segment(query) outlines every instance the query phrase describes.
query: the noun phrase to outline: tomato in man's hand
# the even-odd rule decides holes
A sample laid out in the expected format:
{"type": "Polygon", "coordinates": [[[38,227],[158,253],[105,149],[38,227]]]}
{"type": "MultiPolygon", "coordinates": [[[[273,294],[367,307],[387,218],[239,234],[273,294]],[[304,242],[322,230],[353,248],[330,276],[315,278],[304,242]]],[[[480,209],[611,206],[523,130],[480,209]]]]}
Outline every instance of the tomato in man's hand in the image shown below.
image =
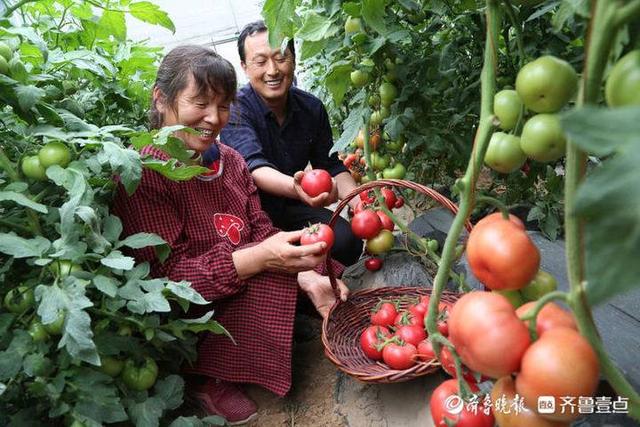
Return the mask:
{"type": "Polygon", "coordinates": [[[332,246],[334,244],[335,238],[333,230],[327,224],[317,223],[310,226],[304,229],[300,241],[301,245],[306,245],[313,244],[319,242],[325,242],[326,246],[325,251],[328,251],[332,246]]]}
{"type": "Polygon", "coordinates": [[[314,169],[304,173],[300,183],[304,192],[311,197],[315,197],[323,193],[330,193],[333,187],[333,183],[331,175],[327,171],[320,169],[314,169]]]}

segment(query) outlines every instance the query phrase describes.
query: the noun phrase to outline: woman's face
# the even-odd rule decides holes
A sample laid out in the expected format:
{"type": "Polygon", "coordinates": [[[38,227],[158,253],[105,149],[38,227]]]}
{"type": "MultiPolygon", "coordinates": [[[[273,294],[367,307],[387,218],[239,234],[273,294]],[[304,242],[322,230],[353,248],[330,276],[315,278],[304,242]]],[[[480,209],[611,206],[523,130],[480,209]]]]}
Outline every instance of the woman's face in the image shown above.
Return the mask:
{"type": "Polygon", "coordinates": [[[187,147],[200,153],[206,151],[209,146],[214,143],[221,130],[228,123],[230,111],[230,102],[225,100],[222,96],[209,93],[199,93],[196,86],[193,76],[190,76],[187,87],[179,93],[173,106],[167,104],[166,101],[157,88],[155,93],[158,111],[164,116],[162,126],[182,125],[190,127],[199,131],[200,135],[179,131],[174,135],[183,140],[187,147]]]}

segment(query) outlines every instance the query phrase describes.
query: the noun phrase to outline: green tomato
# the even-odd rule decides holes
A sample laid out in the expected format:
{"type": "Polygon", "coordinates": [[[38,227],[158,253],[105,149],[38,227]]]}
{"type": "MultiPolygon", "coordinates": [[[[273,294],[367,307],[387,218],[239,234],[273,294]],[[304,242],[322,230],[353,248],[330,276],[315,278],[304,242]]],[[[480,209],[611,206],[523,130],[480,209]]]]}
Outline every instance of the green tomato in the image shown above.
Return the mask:
{"type": "Polygon", "coordinates": [[[380,103],[380,99],[379,95],[375,94],[373,94],[368,98],[368,102],[371,107],[378,107],[380,103]]]}
{"type": "Polygon", "coordinates": [[[12,289],[5,295],[4,302],[5,308],[9,311],[15,314],[20,314],[30,308],[34,303],[34,294],[32,289],[25,286],[19,286],[16,288],[12,289]]]}
{"type": "Polygon", "coordinates": [[[520,146],[520,138],[516,136],[507,134],[502,132],[495,132],[491,138],[485,156],[484,163],[492,169],[498,172],[508,174],[522,167],[527,158],[520,146]]]}
{"type": "Polygon", "coordinates": [[[610,73],[605,86],[605,96],[607,103],[610,107],[617,107],[631,105],[640,105],[640,49],[629,52],[624,56],[615,64],[610,73]]]}
{"type": "Polygon", "coordinates": [[[382,122],[383,118],[381,112],[379,111],[374,111],[371,113],[370,120],[370,125],[373,126],[379,126],[382,122]]]}
{"type": "Polygon", "coordinates": [[[525,124],[523,128],[520,140],[520,146],[523,152],[530,158],[537,161],[544,162],[554,161],[560,158],[565,154],[566,140],[560,125],[559,116],[552,114],[539,114],[529,119],[525,124]]]}
{"type": "Polygon", "coordinates": [[[533,280],[523,288],[520,291],[523,297],[528,301],[535,301],[548,293],[557,290],[557,281],[554,276],[540,269],[533,280]]]}
{"type": "Polygon", "coordinates": [[[63,329],[64,323],[66,316],[64,311],[60,311],[55,321],[47,324],[43,324],[44,329],[46,330],[48,334],[53,335],[61,335],[63,329]]]}
{"type": "Polygon", "coordinates": [[[397,96],[398,92],[396,87],[392,84],[388,82],[383,82],[379,88],[380,99],[383,106],[388,107],[393,103],[397,96]]]}
{"type": "Polygon", "coordinates": [[[396,65],[394,61],[390,58],[386,58],[384,62],[385,67],[387,71],[392,72],[390,71],[395,71],[396,67],[396,65]]]}
{"type": "Polygon", "coordinates": [[[32,156],[26,156],[22,159],[21,168],[22,172],[26,177],[34,180],[43,181],[47,181],[46,170],[41,164],[38,155],[32,156]]]}
{"type": "Polygon", "coordinates": [[[521,67],[516,79],[516,90],[522,101],[527,108],[537,113],[551,113],[559,111],[574,95],[577,89],[578,80],[576,72],[569,63],[553,56],[543,56],[521,67]]]}
{"type": "Polygon", "coordinates": [[[68,165],[71,159],[71,153],[68,147],[62,142],[55,141],[47,144],[39,150],[38,155],[40,162],[45,169],[53,165],[58,165],[64,168],[68,165]]]}
{"type": "Polygon", "coordinates": [[[0,56],[0,74],[7,75],[9,74],[9,65],[6,59],[2,56],[0,56]]]}
{"type": "Polygon", "coordinates": [[[352,84],[356,87],[362,87],[366,85],[370,82],[371,78],[370,74],[367,72],[360,70],[356,70],[350,73],[350,77],[352,84]]]}
{"type": "Polygon", "coordinates": [[[377,171],[381,171],[387,167],[388,165],[390,160],[388,156],[384,156],[380,154],[377,152],[372,152],[371,155],[372,168],[377,171]]]}
{"type": "Polygon", "coordinates": [[[382,229],[376,236],[366,241],[366,250],[371,254],[376,255],[381,254],[389,250],[393,247],[394,239],[392,232],[387,229],[382,229]]]}
{"type": "Polygon", "coordinates": [[[362,31],[362,24],[360,18],[348,17],[344,25],[345,33],[349,34],[350,33],[354,33],[362,31]]]}
{"type": "Polygon", "coordinates": [[[406,174],[406,168],[402,163],[398,162],[391,168],[386,168],[382,171],[384,179],[403,179],[406,174]]]}
{"type": "Polygon", "coordinates": [[[50,269],[56,276],[60,277],[64,277],[76,272],[82,271],[82,268],[78,265],[68,260],[54,260],[50,265],[50,269]]]}
{"type": "Polygon", "coordinates": [[[380,110],[380,115],[382,118],[383,119],[387,118],[390,116],[390,112],[389,108],[385,106],[381,106],[379,112],[380,110]]]}
{"type": "Polygon", "coordinates": [[[3,42],[0,41],[0,57],[2,57],[5,61],[6,62],[10,61],[13,55],[13,51],[12,50],[8,45],[3,42]]]}
{"type": "Polygon", "coordinates": [[[500,123],[500,128],[504,130],[511,130],[516,126],[518,118],[522,110],[523,104],[515,90],[501,90],[494,97],[494,112],[500,123]]]}
{"type": "Polygon", "coordinates": [[[514,308],[517,308],[524,304],[525,302],[524,298],[518,290],[495,290],[491,292],[495,292],[507,298],[514,308]]]}
{"type": "Polygon", "coordinates": [[[123,370],[125,362],[121,360],[111,356],[100,356],[101,364],[100,371],[112,377],[117,377],[123,370]]]}
{"type": "Polygon", "coordinates": [[[123,382],[130,390],[141,391],[147,390],[155,384],[158,374],[158,367],[155,361],[151,357],[146,357],[144,362],[142,365],[138,365],[134,359],[127,359],[125,363],[121,374],[121,378],[123,382]]]}
{"type": "Polygon", "coordinates": [[[32,321],[29,327],[28,332],[31,336],[34,342],[42,342],[46,341],[49,337],[48,333],[44,327],[41,323],[37,321],[32,321]]]}

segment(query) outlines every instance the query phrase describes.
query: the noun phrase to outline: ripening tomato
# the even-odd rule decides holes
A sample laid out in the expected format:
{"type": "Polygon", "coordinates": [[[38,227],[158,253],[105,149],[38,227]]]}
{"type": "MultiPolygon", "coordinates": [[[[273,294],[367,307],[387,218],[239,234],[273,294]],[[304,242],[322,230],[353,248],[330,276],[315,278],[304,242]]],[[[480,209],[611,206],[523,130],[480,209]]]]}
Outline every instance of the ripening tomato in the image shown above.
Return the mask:
{"type": "Polygon", "coordinates": [[[121,378],[123,382],[130,390],[141,391],[147,390],[155,384],[159,371],[158,366],[154,359],[146,357],[143,363],[139,364],[133,359],[128,359],[126,360],[121,373],[121,378]]]}
{"type": "Polygon", "coordinates": [[[360,337],[360,344],[363,351],[368,358],[375,360],[382,360],[382,349],[378,349],[378,346],[391,336],[390,332],[386,327],[374,325],[366,328],[362,333],[360,337]]]}
{"type": "Polygon", "coordinates": [[[366,269],[370,271],[379,271],[382,266],[383,262],[381,258],[373,257],[371,257],[366,260],[364,264],[366,269]]]}
{"type": "Polygon", "coordinates": [[[375,200],[375,194],[370,190],[363,190],[363,191],[359,193],[359,197],[362,202],[366,204],[373,204],[375,200]]]}
{"type": "Polygon", "coordinates": [[[331,193],[333,186],[333,181],[331,176],[327,171],[320,169],[314,169],[304,173],[300,184],[304,192],[311,197],[315,197],[323,193],[331,193]]]}
{"type": "Polygon", "coordinates": [[[388,251],[393,247],[394,239],[392,232],[386,229],[382,229],[377,235],[373,237],[368,239],[365,245],[366,249],[370,254],[377,255],[384,253],[388,251]]]}
{"type": "Polygon", "coordinates": [[[493,290],[516,290],[526,286],[535,276],[540,266],[540,253],[524,229],[521,221],[503,219],[501,213],[494,213],[480,220],[470,233],[467,244],[467,258],[472,272],[484,285],[493,290]]]}
{"type": "Polygon", "coordinates": [[[403,345],[391,342],[385,346],[382,352],[383,360],[390,368],[398,370],[404,370],[409,368],[415,364],[417,351],[416,347],[412,344],[406,343],[403,345]]]}
{"type": "Polygon", "coordinates": [[[569,427],[568,423],[547,420],[538,415],[526,406],[519,405],[516,399],[515,382],[511,376],[506,376],[499,379],[494,385],[491,392],[491,401],[494,406],[502,409],[493,411],[497,425],[501,427],[569,427]],[[517,412],[515,409],[516,405],[520,407],[517,412]]]}
{"type": "Polygon", "coordinates": [[[400,196],[399,196],[396,201],[394,208],[401,208],[404,204],[404,198],[400,196]]]}
{"type": "Polygon", "coordinates": [[[393,209],[397,200],[395,193],[392,189],[386,188],[381,188],[381,193],[385,201],[385,204],[389,210],[393,209]]]}
{"type": "Polygon", "coordinates": [[[535,301],[548,293],[557,290],[557,281],[553,275],[543,270],[539,270],[532,281],[520,290],[523,297],[526,301],[535,301]]]}
{"type": "Polygon", "coordinates": [[[352,166],[354,162],[355,164],[358,160],[357,154],[351,153],[347,155],[343,161],[344,166],[348,169],[350,169],[352,166]]]}
{"type": "Polygon", "coordinates": [[[398,313],[395,305],[389,302],[382,302],[384,303],[375,306],[371,315],[371,322],[373,325],[384,326],[389,326],[394,325],[395,320],[398,313]]]}
{"type": "Polygon", "coordinates": [[[386,229],[390,231],[393,231],[395,227],[395,223],[393,221],[387,214],[382,211],[376,211],[376,213],[380,218],[382,225],[383,229],[386,229]]]}
{"type": "MultiPolygon", "coordinates": [[[[559,305],[553,302],[546,303],[538,314],[536,322],[536,331],[539,337],[550,330],[556,328],[563,327],[578,330],[576,322],[573,316],[569,311],[564,309],[559,305]]],[[[520,317],[525,315],[534,308],[536,301],[532,302],[529,302],[523,305],[516,310],[516,314],[520,317]]],[[[525,323],[528,327],[529,323],[527,320],[525,323]]]]}
{"type": "Polygon", "coordinates": [[[351,220],[351,228],[354,235],[359,238],[364,239],[369,239],[377,236],[382,228],[382,224],[379,216],[373,210],[363,210],[363,211],[356,213],[351,220]]]}
{"type": "Polygon", "coordinates": [[[498,378],[519,370],[520,362],[524,353],[530,345],[530,337],[526,327],[516,314],[514,308],[506,298],[493,292],[478,291],[465,294],[454,304],[449,316],[449,339],[457,350],[463,362],[472,370],[493,378],[498,378]]]}
{"type": "Polygon", "coordinates": [[[556,401],[556,411],[551,414],[540,414],[543,418],[559,421],[572,421],[580,415],[574,407],[574,414],[569,411],[562,412],[561,398],[566,396],[585,397],[594,396],[599,380],[599,369],[598,358],[587,340],[575,330],[561,327],[547,331],[527,349],[522,358],[520,373],[516,376],[515,385],[517,393],[524,398],[525,405],[532,409],[536,409],[539,396],[553,396],[556,401]]]}
{"type": "Polygon", "coordinates": [[[317,223],[305,228],[301,237],[300,240],[301,245],[307,245],[312,244],[318,242],[326,242],[325,252],[329,250],[332,246],[334,244],[335,238],[333,230],[327,224],[317,223]]]}
{"type": "Polygon", "coordinates": [[[350,16],[346,20],[344,25],[345,33],[349,34],[350,33],[354,33],[362,31],[362,24],[360,19],[359,18],[355,18],[350,16]]]}
{"type": "MultiPolygon", "coordinates": [[[[459,396],[458,384],[456,379],[444,380],[433,392],[430,399],[430,410],[435,427],[448,427],[454,425],[457,427],[494,427],[494,419],[490,407],[486,407],[481,403],[477,406],[476,410],[472,410],[459,396]]],[[[473,384],[469,384],[472,392],[478,392],[478,387],[473,384]]],[[[483,402],[483,397],[477,397],[478,402],[483,402]]]]}
{"type": "Polygon", "coordinates": [[[427,335],[422,325],[404,325],[397,328],[395,335],[404,341],[408,343],[412,344],[417,347],[420,342],[426,339],[427,335]]]}

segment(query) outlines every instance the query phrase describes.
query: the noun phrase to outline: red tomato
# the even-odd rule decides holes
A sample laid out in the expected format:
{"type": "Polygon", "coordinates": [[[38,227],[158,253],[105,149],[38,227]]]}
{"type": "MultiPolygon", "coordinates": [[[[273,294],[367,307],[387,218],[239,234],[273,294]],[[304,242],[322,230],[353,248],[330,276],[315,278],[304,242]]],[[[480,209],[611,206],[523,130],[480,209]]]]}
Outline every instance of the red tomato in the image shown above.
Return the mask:
{"type": "Polygon", "coordinates": [[[402,196],[398,196],[395,205],[394,203],[394,208],[401,208],[404,204],[404,198],[402,196]]]}
{"type": "Polygon", "coordinates": [[[540,266],[540,254],[523,227],[521,221],[504,220],[500,213],[494,213],[484,218],[474,227],[469,236],[466,249],[468,261],[473,274],[485,285],[491,290],[516,290],[526,286],[535,276],[540,266]]]}
{"type": "Polygon", "coordinates": [[[382,228],[382,224],[379,216],[373,210],[365,210],[355,214],[351,221],[351,226],[353,234],[357,237],[363,239],[369,239],[377,236],[382,228]]]}
{"type": "Polygon", "coordinates": [[[390,338],[390,332],[386,327],[373,325],[366,328],[362,333],[360,337],[360,344],[362,349],[367,357],[374,360],[382,360],[382,350],[377,350],[377,345],[383,343],[385,339],[390,338]]]}
{"type": "Polygon", "coordinates": [[[376,211],[376,213],[379,217],[381,221],[382,225],[383,228],[389,230],[389,231],[393,231],[395,227],[395,223],[391,220],[391,218],[382,211],[376,211]]]}
{"type": "Polygon", "coordinates": [[[371,257],[366,260],[364,264],[366,269],[370,271],[379,271],[382,266],[383,262],[381,258],[373,257],[371,257]]]}
{"type": "MultiPolygon", "coordinates": [[[[443,346],[441,350],[440,358],[440,362],[442,367],[445,372],[454,378],[457,378],[457,375],[455,367],[455,361],[453,355],[447,346],[443,346]]],[[[487,376],[476,374],[463,364],[462,365],[462,370],[463,378],[470,384],[474,384],[482,382],[488,380],[487,376]]]]}
{"type": "Polygon", "coordinates": [[[395,193],[392,189],[386,188],[381,188],[381,193],[385,201],[386,206],[389,210],[393,209],[397,200],[395,193]]]}
{"type": "Polygon", "coordinates": [[[491,292],[478,291],[465,294],[456,302],[451,311],[448,322],[449,326],[449,338],[459,353],[462,360],[470,369],[493,378],[498,378],[518,371],[520,367],[520,362],[524,353],[530,344],[530,339],[527,328],[522,321],[518,318],[512,305],[504,296],[491,292]]]}
{"type": "Polygon", "coordinates": [[[326,243],[325,251],[329,250],[332,246],[335,240],[334,231],[326,224],[318,223],[308,227],[304,229],[300,241],[301,245],[307,245],[322,241],[326,243]]]}
{"type": "Polygon", "coordinates": [[[414,314],[406,310],[403,310],[397,314],[394,320],[394,324],[397,326],[411,325],[424,327],[424,318],[414,314]]]}
{"type": "Polygon", "coordinates": [[[402,340],[415,346],[416,346],[427,337],[426,333],[423,327],[414,325],[404,325],[399,327],[396,331],[395,335],[402,339],[402,340]]]}
{"type": "MultiPolygon", "coordinates": [[[[539,338],[544,333],[552,329],[560,327],[565,327],[578,330],[577,325],[573,316],[570,312],[564,309],[556,303],[552,302],[545,304],[538,314],[536,322],[536,331],[539,338]]],[[[524,315],[532,309],[535,305],[535,301],[524,304],[517,309],[516,310],[516,314],[520,317],[524,315]]],[[[528,327],[529,323],[527,320],[525,323],[528,327]]]]}
{"type": "Polygon", "coordinates": [[[440,320],[437,322],[437,326],[438,332],[444,336],[448,336],[449,334],[448,320],[440,320]]]}
{"type": "Polygon", "coordinates": [[[416,317],[419,318],[424,318],[427,312],[428,308],[429,307],[421,302],[419,302],[419,303],[411,305],[408,307],[408,311],[416,317]]]}
{"type": "Polygon", "coordinates": [[[371,322],[373,325],[386,326],[390,326],[394,324],[394,321],[397,315],[397,311],[395,305],[389,302],[384,302],[374,309],[371,315],[371,322]]]}
{"type": "Polygon", "coordinates": [[[430,361],[436,358],[436,356],[431,341],[427,338],[419,343],[417,347],[417,355],[418,359],[425,361],[430,361]]]}
{"type": "MultiPolygon", "coordinates": [[[[471,405],[467,405],[459,396],[457,380],[451,379],[443,382],[433,391],[430,401],[430,408],[433,421],[436,427],[446,427],[453,425],[460,427],[494,427],[494,418],[491,412],[491,408],[486,408],[481,404],[484,398],[478,397],[479,404],[474,412],[471,405]]],[[[471,392],[478,392],[478,387],[470,383],[471,392]]]]}
{"type": "Polygon", "coordinates": [[[321,169],[314,169],[304,173],[301,182],[301,186],[304,192],[311,197],[315,197],[325,192],[330,193],[333,186],[332,176],[326,171],[321,169]]]}
{"type": "Polygon", "coordinates": [[[363,190],[363,191],[359,193],[359,196],[360,200],[366,204],[370,204],[374,203],[375,199],[375,197],[374,193],[370,190],[363,190]]]}
{"type": "Polygon", "coordinates": [[[384,348],[382,354],[383,360],[390,368],[398,370],[404,370],[409,368],[416,363],[416,356],[417,350],[414,345],[407,343],[403,345],[393,343],[389,343],[384,348]]]}
{"type": "Polygon", "coordinates": [[[365,210],[369,208],[369,205],[362,201],[361,201],[359,202],[358,202],[355,209],[353,213],[354,215],[365,210]]]}
{"type": "Polygon", "coordinates": [[[354,162],[357,162],[358,158],[356,154],[352,153],[348,155],[347,155],[344,160],[343,162],[344,166],[348,169],[350,169],[354,162]]]}
{"type": "Polygon", "coordinates": [[[599,368],[598,359],[594,351],[586,339],[573,329],[559,327],[546,331],[540,338],[529,347],[522,358],[521,369],[516,378],[516,392],[524,398],[525,405],[532,409],[537,408],[538,396],[551,396],[555,398],[556,404],[556,411],[552,414],[539,414],[544,418],[559,421],[571,421],[580,415],[575,407],[573,413],[568,410],[562,413],[561,397],[572,396],[576,398],[592,396],[595,392],[599,381],[599,368]]]}

